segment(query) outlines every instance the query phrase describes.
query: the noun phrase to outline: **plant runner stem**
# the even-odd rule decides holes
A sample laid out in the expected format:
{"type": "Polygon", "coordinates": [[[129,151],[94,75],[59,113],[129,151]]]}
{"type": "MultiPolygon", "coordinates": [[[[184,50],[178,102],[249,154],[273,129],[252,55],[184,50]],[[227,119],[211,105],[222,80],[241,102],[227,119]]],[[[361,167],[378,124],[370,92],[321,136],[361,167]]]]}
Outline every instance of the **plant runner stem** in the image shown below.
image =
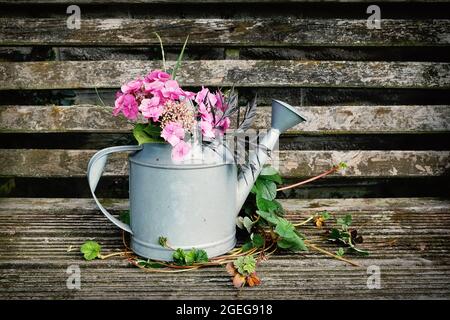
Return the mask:
{"type": "Polygon", "coordinates": [[[304,240],[305,244],[306,244],[310,247],[324,254],[334,258],[348,263],[352,265],[357,267],[361,267],[361,265],[357,263],[347,259],[339,256],[331,252],[319,247],[308,240],[304,240]]]}
{"type": "Polygon", "coordinates": [[[340,168],[339,164],[338,166],[335,166],[329,170],[319,175],[303,181],[290,185],[282,187],[277,189],[277,191],[281,191],[297,187],[301,185],[303,185],[321,178],[326,176],[336,171],[340,168]]]}

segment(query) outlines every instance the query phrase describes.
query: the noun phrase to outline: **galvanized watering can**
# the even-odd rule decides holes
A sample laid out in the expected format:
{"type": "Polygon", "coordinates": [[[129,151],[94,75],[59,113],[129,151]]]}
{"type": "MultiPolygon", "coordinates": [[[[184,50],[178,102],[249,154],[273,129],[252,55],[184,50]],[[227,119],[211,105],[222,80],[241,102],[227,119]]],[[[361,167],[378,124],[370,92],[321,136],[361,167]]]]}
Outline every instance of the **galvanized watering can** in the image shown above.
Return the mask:
{"type": "MultiPolygon", "coordinates": [[[[161,246],[158,242],[159,237],[166,237],[171,247],[189,250],[193,248],[204,249],[210,258],[230,251],[236,245],[236,218],[252,187],[254,180],[259,174],[268,157],[267,152],[259,150],[249,159],[257,167],[252,173],[250,169],[238,175],[236,164],[231,161],[228,149],[223,147],[215,152],[204,150],[202,158],[175,164],[171,158],[171,148],[170,144],[150,143],[139,146],[123,146],[106,148],[96,153],[91,159],[88,165],[87,175],[92,195],[103,214],[117,226],[131,234],[131,248],[136,254],[148,258],[168,261],[172,260],[172,250],[161,246]],[[95,194],[96,187],[104,169],[108,155],[112,153],[125,151],[133,152],[129,157],[129,167],[130,225],[121,222],[107,211],[101,204],[95,194]]],[[[272,150],[278,141],[279,135],[286,130],[305,120],[294,108],[283,102],[274,100],[272,104],[272,113],[271,128],[259,143],[272,150]]]]}

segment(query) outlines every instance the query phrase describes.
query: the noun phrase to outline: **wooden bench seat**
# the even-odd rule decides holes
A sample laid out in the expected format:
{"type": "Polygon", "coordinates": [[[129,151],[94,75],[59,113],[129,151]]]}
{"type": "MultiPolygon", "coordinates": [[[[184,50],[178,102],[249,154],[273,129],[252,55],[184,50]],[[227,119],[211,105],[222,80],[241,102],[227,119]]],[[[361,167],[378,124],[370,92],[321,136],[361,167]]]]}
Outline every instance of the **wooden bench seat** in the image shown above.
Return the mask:
{"type": "MultiPolygon", "coordinates": [[[[450,143],[450,20],[443,14],[450,11],[449,3],[392,3],[381,1],[382,29],[367,29],[366,0],[352,2],[295,0],[291,1],[189,0],[93,0],[0,0],[0,70],[0,299],[68,298],[99,299],[196,299],[324,299],[450,298],[450,143]],[[229,88],[234,85],[242,105],[258,94],[258,112],[252,129],[266,129],[270,123],[270,99],[275,98],[291,103],[308,120],[288,131],[280,140],[280,171],[288,183],[317,175],[340,162],[347,162],[348,168],[322,179],[314,191],[280,193],[280,198],[290,220],[296,222],[318,211],[327,210],[337,216],[352,213],[355,225],[364,238],[362,246],[371,253],[368,257],[348,256],[361,266],[355,267],[312,250],[299,253],[278,252],[257,267],[264,283],[259,287],[236,290],[222,266],[175,274],[148,273],[131,266],[121,257],[86,262],[79,252],[79,246],[88,239],[96,239],[107,253],[123,250],[122,235],[96,208],[87,185],[86,168],[90,158],[99,148],[132,143],[130,124],[110,114],[115,92],[122,83],[162,66],[159,43],[153,32],[158,32],[165,42],[168,66],[173,66],[188,33],[190,38],[178,79],[183,87],[195,91],[202,86],[229,88]],[[81,6],[82,29],[67,29],[67,5],[81,6]],[[81,266],[81,290],[69,290],[66,286],[69,265],[81,266]],[[368,289],[368,266],[380,267],[380,289],[368,289]]],[[[105,171],[106,186],[98,190],[106,206],[117,214],[128,207],[126,155],[113,155],[105,171]]],[[[311,225],[304,231],[309,240],[334,252],[338,247],[323,240],[320,232],[311,225]]]]}
{"type": "MultiPolygon", "coordinates": [[[[296,222],[315,212],[328,210],[339,216],[348,213],[353,214],[356,226],[364,236],[363,247],[371,251],[368,258],[350,257],[362,267],[355,267],[330,258],[312,250],[306,253],[277,253],[257,266],[263,281],[263,286],[237,291],[232,285],[230,279],[222,266],[175,274],[147,273],[129,265],[122,257],[84,262],[78,250],[67,252],[70,245],[77,249],[87,238],[92,238],[102,244],[104,253],[123,250],[121,232],[110,225],[90,199],[7,198],[0,200],[0,250],[1,298],[107,298],[222,299],[232,298],[249,299],[272,299],[275,294],[281,299],[354,298],[372,299],[385,298],[441,298],[450,295],[450,201],[430,198],[317,199],[311,200],[290,199],[281,201],[287,211],[287,217],[296,222]],[[80,265],[82,290],[67,290],[66,285],[66,268],[72,264],[80,265]],[[367,288],[367,266],[378,265],[381,271],[381,289],[371,289],[367,288]]],[[[116,213],[128,207],[127,200],[108,199],[103,202],[116,213]]],[[[323,243],[320,237],[321,232],[309,226],[305,232],[310,240],[316,243],[323,243]]],[[[324,249],[336,250],[333,244],[323,244],[324,249]]]]}

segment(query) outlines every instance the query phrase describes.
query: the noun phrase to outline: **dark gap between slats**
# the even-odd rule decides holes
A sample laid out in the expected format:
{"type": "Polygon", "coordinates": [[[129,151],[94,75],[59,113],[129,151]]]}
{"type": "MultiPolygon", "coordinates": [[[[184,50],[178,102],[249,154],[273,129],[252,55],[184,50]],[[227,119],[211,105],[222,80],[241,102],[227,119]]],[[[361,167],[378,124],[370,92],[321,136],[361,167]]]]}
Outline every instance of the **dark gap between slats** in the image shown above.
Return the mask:
{"type": "MultiPolygon", "coordinates": [[[[262,106],[271,104],[272,99],[278,99],[297,106],[355,105],[443,105],[450,104],[450,90],[434,89],[388,89],[366,88],[276,88],[267,87],[261,88],[246,88],[238,87],[240,104],[244,105],[255,97],[256,93],[258,97],[258,105],[262,106]]],[[[79,104],[91,104],[102,105],[94,89],[79,89],[77,90],[0,90],[0,105],[60,105],[65,106],[79,104]]],[[[114,102],[114,96],[119,87],[115,89],[98,89],[99,95],[106,105],[112,106],[114,102]]],[[[183,87],[187,90],[198,91],[199,87],[183,87]]]]}
{"type": "MultiPolygon", "coordinates": [[[[329,47],[269,47],[265,48],[259,47],[239,48],[239,59],[260,60],[328,60],[363,61],[415,61],[446,62],[450,61],[450,46],[440,47],[329,47]]],[[[62,47],[34,46],[32,47],[0,47],[0,60],[13,62],[34,61],[51,61],[55,60],[70,61],[120,60],[161,60],[161,55],[159,46],[129,48],[125,47],[62,47]]],[[[226,48],[188,45],[183,56],[183,60],[216,60],[225,59],[225,52],[226,48]]],[[[181,47],[165,46],[166,60],[176,60],[181,49],[181,47]]]]}
{"type": "MultiPolygon", "coordinates": [[[[258,3],[209,4],[205,3],[187,4],[180,3],[172,4],[111,4],[107,3],[100,5],[80,5],[82,14],[86,17],[95,18],[118,17],[149,18],[242,18],[263,17],[272,18],[279,15],[283,19],[287,17],[330,18],[357,18],[364,19],[369,16],[366,12],[367,7],[372,3],[258,3]]],[[[409,3],[379,3],[381,10],[382,18],[399,19],[424,18],[448,18],[450,3],[409,3]]],[[[0,6],[0,11],[4,17],[55,17],[66,16],[66,9],[69,4],[53,5],[38,5],[34,4],[20,5],[4,4],[0,6]]]]}
{"type": "MultiPolygon", "coordinates": [[[[279,198],[298,198],[302,199],[325,198],[406,197],[450,197],[450,179],[442,177],[395,178],[329,178],[319,180],[299,188],[293,189],[279,194],[279,198]]],[[[10,188],[2,193],[2,197],[40,197],[87,198],[91,197],[86,178],[0,178],[0,186],[9,183],[10,188]]],[[[128,178],[104,177],[100,181],[96,193],[99,197],[108,198],[128,198],[128,178]]],[[[283,181],[287,183],[296,182],[303,179],[299,178],[283,181]]]]}
{"type": "MultiPolygon", "coordinates": [[[[283,150],[450,150],[450,132],[446,133],[435,133],[419,134],[415,133],[407,134],[355,134],[329,135],[325,134],[289,135],[283,135],[280,140],[280,149],[283,150]]],[[[137,144],[131,134],[122,133],[9,133],[0,134],[0,148],[5,149],[99,149],[114,146],[133,144],[137,144]]]]}

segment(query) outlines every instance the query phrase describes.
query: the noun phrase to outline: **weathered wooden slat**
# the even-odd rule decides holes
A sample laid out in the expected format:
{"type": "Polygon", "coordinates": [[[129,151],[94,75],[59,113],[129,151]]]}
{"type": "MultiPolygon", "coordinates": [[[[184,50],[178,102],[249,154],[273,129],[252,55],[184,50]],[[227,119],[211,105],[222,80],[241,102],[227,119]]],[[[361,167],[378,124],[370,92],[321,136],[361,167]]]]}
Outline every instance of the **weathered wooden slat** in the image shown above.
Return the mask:
{"type": "MultiPolygon", "coordinates": [[[[151,4],[171,4],[175,3],[192,4],[215,3],[292,3],[324,2],[331,3],[356,3],[373,2],[369,0],[295,0],[0,0],[0,4],[77,4],[144,4],[142,3],[151,4]]],[[[423,0],[380,0],[379,3],[400,2],[426,2],[423,0]]],[[[446,2],[449,0],[434,0],[431,2],[446,2]]]]}
{"type": "MultiPolygon", "coordinates": [[[[308,121],[290,129],[289,133],[301,132],[306,133],[376,133],[427,132],[450,131],[450,106],[444,105],[432,105],[428,106],[343,106],[297,107],[297,109],[308,121]]],[[[42,133],[53,132],[102,132],[106,133],[129,132],[133,127],[121,117],[112,117],[112,108],[88,105],[66,107],[60,106],[0,106],[0,132],[38,132],[42,133]]],[[[271,111],[269,107],[260,107],[253,125],[254,129],[264,129],[270,127],[271,111]]]]}
{"type": "MultiPolygon", "coordinates": [[[[336,173],[337,176],[350,177],[381,177],[424,176],[437,176],[447,173],[450,167],[450,151],[433,151],[428,151],[280,151],[278,161],[271,161],[276,166],[278,162],[281,174],[286,177],[304,177],[317,175],[329,169],[340,162],[345,162],[349,167],[342,172],[336,173]]],[[[0,176],[37,177],[82,177],[86,175],[87,164],[90,158],[95,152],[94,150],[65,150],[31,149],[26,150],[18,149],[2,149],[0,153],[0,162],[4,165],[0,166],[0,176]]],[[[128,165],[126,160],[127,154],[113,154],[105,170],[105,176],[128,176],[128,165]]]]}
{"type": "MultiPolygon", "coordinates": [[[[374,213],[372,212],[384,213],[401,212],[420,213],[424,214],[431,213],[444,213],[449,211],[450,205],[450,200],[435,198],[422,197],[418,198],[357,198],[335,199],[281,199],[279,200],[290,214],[305,215],[326,210],[333,211],[344,211],[374,213]]],[[[10,211],[22,214],[26,217],[26,213],[39,214],[54,214],[56,218],[59,212],[68,212],[86,214],[85,211],[97,211],[97,207],[93,199],[79,198],[0,198],[0,214],[5,214],[10,211]]],[[[101,199],[101,201],[113,211],[120,211],[128,209],[128,199],[101,199]]]]}
{"type": "MultiPolygon", "coordinates": [[[[367,62],[345,61],[243,60],[201,60],[197,61],[185,61],[179,71],[179,78],[182,85],[195,86],[213,86],[276,87],[353,87],[376,88],[450,88],[450,63],[412,62],[367,62]]],[[[129,61],[66,61],[10,63],[6,62],[0,63],[0,90],[13,89],[53,89],[100,88],[115,88],[129,80],[145,74],[152,69],[161,68],[161,63],[157,61],[145,61],[131,60],[129,61]]],[[[174,61],[167,63],[172,66],[174,61]]]]}
{"type": "MultiPolygon", "coordinates": [[[[119,257],[106,260],[84,261],[77,249],[86,239],[93,238],[102,244],[104,254],[123,250],[121,232],[110,224],[100,213],[92,199],[25,199],[13,198],[0,200],[0,298],[34,298],[38,297],[55,298],[194,298],[213,299],[236,298],[280,298],[293,299],[342,298],[342,287],[352,287],[352,298],[445,298],[450,294],[450,258],[449,245],[450,201],[429,198],[279,200],[287,210],[287,218],[295,222],[319,211],[327,210],[339,217],[347,213],[353,213],[355,226],[364,236],[363,247],[371,251],[368,258],[352,256],[362,267],[356,268],[314,252],[296,253],[279,252],[258,265],[258,272],[263,280],[262,286],[237,292],[232,286],[229,277],[223,268],[217,267],[180,274],[145,273],[135,268],[129,268],[126,261],[119,257]],[[82,290],[68,290],[66,286],[66,268],[74,264],[79,265],[82,271],[82,290]],[[379,265],[381,273],[381,288],[373,291],[367,288],[367,266],[379,265]],[[76,250],[66,252],[70,245],[76,250]]],[[[302,230],[308,238],[329,250],[336,250],[336,245],[322,243],[320,232],[311,225],[302,230]]],[[[104,199],[104,204],[115,212],[127,209],[127,200],[104,199]]]]}
{"type": "Polygon", "coordinates": [[[23,19],[11,18],[0,19],[0,45],[101,45],[155,45],[159,43],[153,32],[158,32],[163,38],[166,45],[180,45],[184,43],[187,34],[190,34],[189,45],[200,45],[279,46],[410,46],[446,45],[450,44],[450,20],[401,20],[383,19],[383,33],[376,29],[367,29],[367,19],[354,20],[344,19],[217,19],[93,19],[83,18],[81,29],[67,29],[67,16],[56,18],[23,19]]]}

